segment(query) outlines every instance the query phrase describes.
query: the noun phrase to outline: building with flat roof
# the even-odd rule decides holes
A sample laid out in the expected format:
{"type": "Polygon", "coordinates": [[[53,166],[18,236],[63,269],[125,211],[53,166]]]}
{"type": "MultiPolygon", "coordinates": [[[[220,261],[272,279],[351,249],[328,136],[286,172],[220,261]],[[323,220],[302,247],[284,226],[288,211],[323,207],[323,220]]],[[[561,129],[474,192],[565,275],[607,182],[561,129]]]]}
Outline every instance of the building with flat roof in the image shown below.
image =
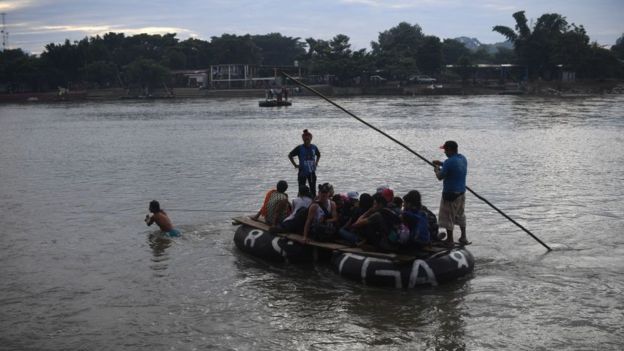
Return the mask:
{"type": "Polygon", "coordinates": [[[173,71],[175,86],[194,87],[206,89],[255,89],[279,87],[285,84],[284,79],[280,73],[283,71],[299,79],[301,78],[302,68],[298,66],[264,66],[244,64],[219,64],[217,65],[212,65],[208,68],[192,70],[181,70],[173,71]]]}

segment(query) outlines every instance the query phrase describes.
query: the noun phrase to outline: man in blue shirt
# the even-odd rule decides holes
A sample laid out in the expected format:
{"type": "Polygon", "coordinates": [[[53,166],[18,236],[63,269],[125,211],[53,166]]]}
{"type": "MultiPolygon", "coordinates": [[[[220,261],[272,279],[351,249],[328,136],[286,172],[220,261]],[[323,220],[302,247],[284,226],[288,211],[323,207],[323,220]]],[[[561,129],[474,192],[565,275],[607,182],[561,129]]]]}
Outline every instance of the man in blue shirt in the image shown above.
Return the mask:
{"type": "Polygon", "coordinates": [[[458,153],[458,144],[454,141],[447,141],[439,148],[443,149],[447,158],[443,163],[438,160],[433,161],[435,174],[438,180],[443,180],[443,189],[438,218],[439,226],[447,229],[447,242],[449,246],[453,246],[453,231],[454,225],[459,225],[461,233],[459,243],[463,245],[469,244],[466,235],[466,218],[464,213],[467,169],[467,161],[465,157],[458,153]]]}
{"type": "Polygon", "coordinates": [[[321,156],[320,152],[314,144],[311,145],[312,135],[306,128],[303,132],[302,137],[304,143],[297,146],[289,153],[288,157],[293,166],[298,169],[298,181],[299,189],[305,186],[307,181],[308,183],[312,198],[314,199],[316,195],[316,176],[315,171],[321,156]],[[295,164],[294,157],[298,156],[299,164],[295,164]]]}

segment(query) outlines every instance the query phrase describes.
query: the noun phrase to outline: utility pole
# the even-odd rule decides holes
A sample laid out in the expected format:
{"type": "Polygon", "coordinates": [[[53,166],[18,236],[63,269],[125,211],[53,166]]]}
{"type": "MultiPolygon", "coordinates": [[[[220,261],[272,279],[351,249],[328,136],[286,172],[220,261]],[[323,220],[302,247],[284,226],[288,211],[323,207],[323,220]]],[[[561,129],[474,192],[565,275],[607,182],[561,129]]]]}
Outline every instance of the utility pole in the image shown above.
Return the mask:
{"type": "Polygon", "coordinates": [[[0,28],[0,32],[2,44],[1,50],[4,51],[9,48],[8,47],[8,38],[9,34],[7,30],[6,29],[6,20],[5,22],[6,13],[1,13],[2,21],[2,27],[0,28]]]}

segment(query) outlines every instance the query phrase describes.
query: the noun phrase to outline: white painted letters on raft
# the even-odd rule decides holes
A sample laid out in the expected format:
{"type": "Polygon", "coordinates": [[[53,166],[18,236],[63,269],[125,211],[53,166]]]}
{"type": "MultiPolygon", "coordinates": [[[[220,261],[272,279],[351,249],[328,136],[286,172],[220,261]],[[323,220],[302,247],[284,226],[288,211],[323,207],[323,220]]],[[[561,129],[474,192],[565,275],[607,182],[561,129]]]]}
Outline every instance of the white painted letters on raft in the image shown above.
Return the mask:
{"type": "Polygon", "coordinates": [[[272,241],[272,246],[275,251],[282,256],[285,257],[287,256],[286,252],[280,247],[279,242],[280,238],[279,237],[275,237],[272,241]]]}
{"type": "Polygon", "coordinates": [[[244,245],[253,248],[255,244],[255,240],[257,239],[265,233],[261,230],[255,229],[250,231],[244,241],[244,245]]]}
{"type": "Polygon", "coordinates": [[[418,259],[413,262],[412,269],[410,275],[408,288],[412,288],[418,284],[430,284],[436,287],[437,281],[435,275],[429,265],[423,260],[418,260],[418,259]],[[427,275],[424,277],[419,277],[420,266],[421,266],[427,275]]]}
{"type": "MultiPolygon", "coordinates": [[[[413,288],[417,285],[426,284],[437,285],[437,280],[433,271],[429,265],[423,260],[415,260],[409,272],[409,288],[413,288]],[[420,275],[421,267],[425,274],[424,276],[420,275]]],[[[379,263],[392,263],[392,261],[383,259],[374,258],[348,253],[343,256],[338,267],[338,272],[342,275],[345,263],[349,260],[356,260],[361,262],[360,271],[360,276],[364,285],[368,277],[368,269],[370,264],[379,263]]],[[[375,276],[380,276],[393,277],[397,288],[402,288],[402,275],[400,269],[377,269],[372,271],[375,276]]]]}
{"type": "Polygon", "coordinates": [[[469,265],[467,260],[463,253],[458,251],[453,251],[449,256],[454,260],[456,261],[458,265],[457,267],[458,269],[464,267],[469,269],[469,265]]]}

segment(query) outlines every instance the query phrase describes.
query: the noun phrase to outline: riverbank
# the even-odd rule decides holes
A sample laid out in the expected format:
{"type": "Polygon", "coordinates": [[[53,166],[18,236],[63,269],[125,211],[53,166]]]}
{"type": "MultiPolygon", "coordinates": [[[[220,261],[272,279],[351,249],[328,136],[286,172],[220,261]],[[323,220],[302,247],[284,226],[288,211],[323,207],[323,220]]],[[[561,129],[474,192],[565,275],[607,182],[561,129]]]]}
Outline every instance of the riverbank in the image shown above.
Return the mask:
{"type": "MultiPolygon", "coordinates": [[[[564,97],[604,94],[624,94],[624,81],[609,80],[611,81],[586,81],[569,83],[537,81],[521,86],[515,83],[501,84],[489,82],[478,82],[470,84],[453,83],[425,85],[406,85],[388,83],[383,85],[355,87],[339,87],[327,85],[316,85],[312,87],[326,96],[387,96],[458,95],[518,95],[564,97]]],[[[135,95],[129,95],[127,90],[123,88],[110,88],[108,89],[94,89],[82,91],[71,91],[61,94],[57,92],[0,94],[0,103],[23,102],[36,102],[117,100],[121,99],[130,100],[180,99],[201,98],[221,98],[244,97],[261,99],[265,97],[265,89],[221,89],[175,88],[167,90],[155,90],[149,96],[135,95]]],[[[304,89],[291,89],[290,97],[304,96],[313,94],[304,89]]]]}

